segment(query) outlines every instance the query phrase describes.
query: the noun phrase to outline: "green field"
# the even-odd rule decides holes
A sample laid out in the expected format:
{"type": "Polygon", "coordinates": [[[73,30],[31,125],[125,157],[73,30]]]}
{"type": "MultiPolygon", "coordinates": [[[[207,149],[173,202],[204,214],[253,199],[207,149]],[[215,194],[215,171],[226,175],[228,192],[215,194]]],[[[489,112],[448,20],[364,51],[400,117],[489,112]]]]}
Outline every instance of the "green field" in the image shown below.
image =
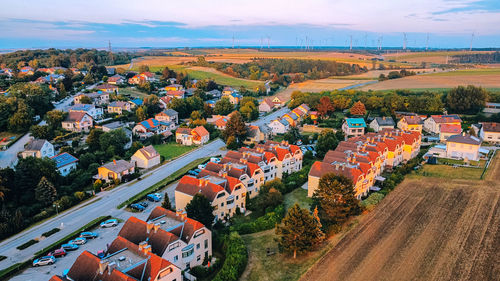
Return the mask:
{"type": "Polygon", "coordinates": [[[158,151],[159,154],[165,158],[165,160],[168,160],[179,156],[196,148],[196,146],[186,146],[175,143],[165,143],[167,144],[155,145],[154,144],[154,148],[158,151]]]}
{"type": "Polygon", "coordinates": [[[119,91],[120,94],[131,96],[133,98],[138,98],[143,99],[148,96],[148,94],[140,91],[136,89],[128,88],[120,88],[119,91]]]}
{"type": "Polygon", "coordinates": [[[208,72],[196,70],[186,69],[185,70],[190,78],[200,80],[206,79],[210,79],[214,81],[219,84],[233,87],[238,88],[242,86],[248,89],[253,90],[259,85],[263,85],[263,82],[236,78],[215,73],[208,72]]]}
{"type": "Polygon", "coordinates": [[[310,207],[312,203],[312,199],[306,196],[308,191],[302,188],[298,188],[285,195],[284,196],[284,201],[285,209],[287,210],[291,207],[296,203],[298,203],[299,204],[301,208],[310,209],[310,207]]]}
{"type": "Polygon", "coordinates": [[[426,75],[433,76],[455,76],[459,75],[463,76],[474,75],[496,75],[496,74],[500,75],[500,68],[483,68],[479,69],[462,69],[454,71],[444,72],[439,72],[426,74],[426,75]]]}
{"type": "Polygon", "coordinates": [[[484,169],[479,168],[475,168],[455,167],[448,165],[433,165],[427,164],[415,174],[411,174],[410,177],[435,177],[451,179],[460,179],[475,180],[479,180],[484,169]]]}

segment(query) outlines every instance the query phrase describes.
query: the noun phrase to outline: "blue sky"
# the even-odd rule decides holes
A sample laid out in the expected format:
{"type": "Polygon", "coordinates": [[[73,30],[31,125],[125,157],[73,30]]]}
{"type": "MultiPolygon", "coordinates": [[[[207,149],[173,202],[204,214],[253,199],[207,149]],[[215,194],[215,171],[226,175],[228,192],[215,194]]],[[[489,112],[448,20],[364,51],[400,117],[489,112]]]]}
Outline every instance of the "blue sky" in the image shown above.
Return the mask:
{"type": "Polygon", "coordinates": [[[173,47],[232,46],[234,40],[236,46],[258,46],[263,42],[266,46],[269,39],[270,46],[293,46],[304,44],[306,40],[314,46],[348,46],[352,35],[354,47],[375,46],[380,39],[383,46],[403,46],[403,33],[407,33],[408,47],[425,47],[428,35],[430,48],[455,48],[468,47],[474,32],[473,47],[500,47],[500,0],[333,0],[252,0],[186,0],[182,1],[162,0],[144,0],[140,1],[116,0],[56,0],[46,1],[23,0],[3,2],[0,12],[0,48],[93,47],[106,47],[109,40],[116,47],[173,47]]]}

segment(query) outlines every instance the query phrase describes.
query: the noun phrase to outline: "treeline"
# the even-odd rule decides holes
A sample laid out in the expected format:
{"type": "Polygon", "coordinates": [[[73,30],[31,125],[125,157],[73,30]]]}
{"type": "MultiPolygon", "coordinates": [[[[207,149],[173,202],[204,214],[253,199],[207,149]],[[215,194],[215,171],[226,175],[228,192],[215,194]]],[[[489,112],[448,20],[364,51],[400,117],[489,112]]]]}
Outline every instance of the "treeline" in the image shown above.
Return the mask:
{"type": "Polygon", "coordinates": [[[272,82],[285,86],[292,82],[299,82],[310,79],[317,79],[326,78],[332,76],[341,76],[361,73],[367,71],[367,67],[361,67],[356,64],[339,63],[334,61],[317,60],[295,59],[256,58],[251,62],[241,64],[217,62],[207,62],[204,57],[199,57],[195,65],[202,66],[208,66],[213,67],[220,71],[235,77],[256,80],[272,80],[272,82]]]}
{"type": "Polygon", "coordinates": [[[92,49],[69,49],[63,50],[51,48],[46,50],[36,49],[38,50],[24,50],[0,55],[0,65],[2,68],[7,67],[16,70],[28,65],[34,68],[45,67],[64,67],[69,68],[73,67],[81,69],[88,69],[94,65],[104,65],[123,64],[130,63],[131,59],[138,56],[124,52],[111,53],[108,51],[92,49]]]}
{"type": "Polygon", "coordinates": [[[452,63],[500,63],[500,51],[495,51],[497,52],[487,53],[463,54],[457,55],[452,56],[451,64],[452,63]]]}

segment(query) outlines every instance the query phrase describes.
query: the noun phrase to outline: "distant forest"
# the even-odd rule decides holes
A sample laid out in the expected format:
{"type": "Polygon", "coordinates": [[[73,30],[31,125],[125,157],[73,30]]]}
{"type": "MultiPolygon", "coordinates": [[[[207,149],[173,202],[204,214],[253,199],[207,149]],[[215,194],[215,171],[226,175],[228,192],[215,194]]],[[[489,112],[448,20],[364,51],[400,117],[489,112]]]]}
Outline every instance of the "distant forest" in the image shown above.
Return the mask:
{"type": "Polygon", "coordinates": [[[19,69],[24,66],[28,65],[34,68],[45,67],[64,67],[68,68],[73,67],[81,69],[87,69],[94,65],[104,65],[125,64],[130,63],[131,59],[137,56],[126,52],[115,52],[111,53],[108,51],[92,49],[73,49],[62,50],[51,48],[52,49],[40,50],[24,50],[0,55],[0,66],[15,69],[19,69]]]}
{"type": "Polygon", "coordinates": [[[270,79],[279,84],[283,84],[290,81],[299,82],[310,79],[317,79],[326,78],[332,76],[340,76],[361,73],[367,71],[366,67],[361,67],[355,64],[340,63],[333,61],[302,59],[284,59],[256,58],[251,62],[241,64],[233,63],[207,62],[203,57],[199,57],[195,64],[201,66],[209,66],[232,76],[254,80],[268,80],[270,79]]]}
{"type": "Polygon", "coordinates": [[[454,55],[452,58],[452,63],[500,63],[500,52],[496,51],[497,52],[489,53],[470,54],[454,55]]]}

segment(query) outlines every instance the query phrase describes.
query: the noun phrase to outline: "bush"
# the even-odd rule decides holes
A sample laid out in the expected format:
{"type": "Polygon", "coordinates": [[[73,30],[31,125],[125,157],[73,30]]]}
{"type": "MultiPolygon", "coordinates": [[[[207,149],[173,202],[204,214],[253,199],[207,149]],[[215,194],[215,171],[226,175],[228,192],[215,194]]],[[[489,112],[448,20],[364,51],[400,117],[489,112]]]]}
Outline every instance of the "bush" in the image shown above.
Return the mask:
{"type": "Polygon", "coordinates": [[[248,254],[246,246],[242,238],[236,232],[232,232],[229,236],[226,241],[225,246],[227,248],[225,260],[221,270],[217,274],[213,280],[214,281],[237,281],[245,269],[248,261],[248,254]]]}
{"type": "Polygon", "coordinates": [[[210,276],[214,274],[217,270],[219,270],[222,265],[221,260],[217,259],[214,263],[209,266],[211,267],[200,266],[196,266],[190,269],[190,274],[196,277],[197,279],[202,280],[211,280],[210,276]]]}
{"type": "Polygon", "coordinates": [[[38,243],[39,241],[32,239],[27,242],[18,246],[19,247],[15,247],[19,250],[22,250],[27,248],[32,245],[38,243]]]}
{"type": "Polygon", "coordinates": [[[371,210],[385,197],[385,195],[381,193],[377,192],[370,194],[367,199],[366,199],[361,202],[361,206],[365,209],[370,211],[371,210]]]}
{"type": "Polygon", "coordinates": [[[58,228],[53,228],[53,229],[42,234],[42,236],[47,237],[51,236],[51,235],[60,231],[60,229],[58,228]]]}
{"type": "Polygon", "coordinates": [[[250,222],[238,224],[230,227],[230,230],[238,232],[240,234],[248,234],[262,231],[274,228],[278,224],[280,223],[285,214],[285,209],[283,204],[281,204],[272,211],[267,213],[263,216],[256,219],[250,222]]]}

